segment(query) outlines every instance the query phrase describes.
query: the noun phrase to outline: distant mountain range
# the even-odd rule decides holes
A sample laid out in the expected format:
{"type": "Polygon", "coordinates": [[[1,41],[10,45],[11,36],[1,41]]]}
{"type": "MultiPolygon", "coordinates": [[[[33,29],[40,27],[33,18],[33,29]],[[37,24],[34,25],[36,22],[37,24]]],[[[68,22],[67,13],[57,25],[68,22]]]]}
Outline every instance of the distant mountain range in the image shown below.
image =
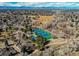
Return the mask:
{"type": "Polygon", "coordinates": [[[0,6],[0,9],[79,9],[79,7],[26,7],[22,6],[20,7],[8,6],[0,6]]]}

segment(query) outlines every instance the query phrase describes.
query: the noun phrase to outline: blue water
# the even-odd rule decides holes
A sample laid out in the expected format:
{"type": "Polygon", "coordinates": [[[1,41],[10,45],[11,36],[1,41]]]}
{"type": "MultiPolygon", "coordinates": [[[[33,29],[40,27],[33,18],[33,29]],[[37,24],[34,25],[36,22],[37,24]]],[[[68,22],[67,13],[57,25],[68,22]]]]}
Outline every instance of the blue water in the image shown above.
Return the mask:
{"type": "Polygon", "coordinates": [[[44,37],[48,37],[50,34],[43,30],[38,28],[35,28],[34,30],[33,28],[33,32],[37,33],[39,35],[44,37]]]}

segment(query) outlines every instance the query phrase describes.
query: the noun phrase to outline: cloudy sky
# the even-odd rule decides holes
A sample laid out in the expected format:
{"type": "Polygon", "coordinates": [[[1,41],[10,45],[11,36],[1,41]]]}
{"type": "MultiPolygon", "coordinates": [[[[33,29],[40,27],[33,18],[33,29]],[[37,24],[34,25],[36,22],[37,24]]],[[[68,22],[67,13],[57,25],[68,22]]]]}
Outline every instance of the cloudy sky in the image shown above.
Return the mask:
{"type": "Polygon", "coordinates": [[[0,2],[0,6],[7,6],[20,7],[24,7],[22,6],[27,7],[72,7],[77,8],[75,7],[79,8],[79,2],[0,2]]]}

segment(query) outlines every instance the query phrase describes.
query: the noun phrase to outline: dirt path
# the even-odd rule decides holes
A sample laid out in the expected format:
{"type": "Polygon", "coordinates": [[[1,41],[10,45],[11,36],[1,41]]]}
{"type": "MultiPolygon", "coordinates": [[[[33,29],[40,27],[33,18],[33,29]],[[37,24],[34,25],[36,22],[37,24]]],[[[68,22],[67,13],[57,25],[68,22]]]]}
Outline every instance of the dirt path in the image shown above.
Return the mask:
{"type": "Polygon", "coordinates": [[[68,42],[67,39],[52,39],[50,43],[45,46],[49,46],[54,45],[59,45],[66,44],[68,42]]]}

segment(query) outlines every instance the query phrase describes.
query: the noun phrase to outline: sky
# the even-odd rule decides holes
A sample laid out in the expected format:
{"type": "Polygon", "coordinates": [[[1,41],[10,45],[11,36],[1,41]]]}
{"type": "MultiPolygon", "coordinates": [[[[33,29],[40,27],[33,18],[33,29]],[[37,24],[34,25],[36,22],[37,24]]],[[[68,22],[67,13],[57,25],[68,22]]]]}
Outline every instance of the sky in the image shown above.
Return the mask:
{"type": "Polygon", "coordinates": [[[62,7],[75,8],[79,8],[79,2],[0,2],[0,6],[6,7],[5,6],[18,7],[52,7],[50,8],[55,7],[62,7]]]}

